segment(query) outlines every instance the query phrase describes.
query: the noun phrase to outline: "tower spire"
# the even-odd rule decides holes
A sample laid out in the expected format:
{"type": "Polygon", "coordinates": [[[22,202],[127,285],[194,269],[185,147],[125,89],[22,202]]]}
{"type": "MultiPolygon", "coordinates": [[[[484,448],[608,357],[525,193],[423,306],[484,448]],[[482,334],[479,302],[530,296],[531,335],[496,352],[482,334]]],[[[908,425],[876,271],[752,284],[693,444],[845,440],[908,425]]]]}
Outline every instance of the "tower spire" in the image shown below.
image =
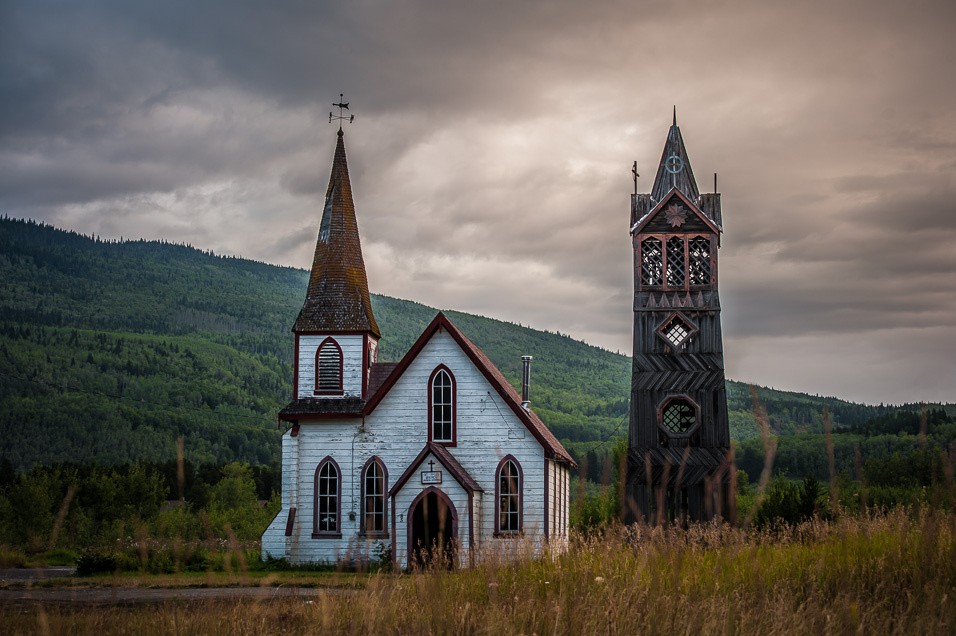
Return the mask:
{"type": "Polygon", "coordinates": [[[317,240],[305,303],[294,324],[293,332],[369,332],[380,338],[380,331],[373,314],[351,189],[344,142],[344,133],[341,128],[337,132],[337,140],[328,187],[317,240]]]}
{"type": "Polygon", "coordinates": [[[696,201],[699,196],[699,190],[695,180],[686,149],[677,122],[675,105],[673,109],[673,122],[668,132],[661,160],[651,193],[655,201],[661,201],[673,186],[677,188],[692,201],[696,201]]]}

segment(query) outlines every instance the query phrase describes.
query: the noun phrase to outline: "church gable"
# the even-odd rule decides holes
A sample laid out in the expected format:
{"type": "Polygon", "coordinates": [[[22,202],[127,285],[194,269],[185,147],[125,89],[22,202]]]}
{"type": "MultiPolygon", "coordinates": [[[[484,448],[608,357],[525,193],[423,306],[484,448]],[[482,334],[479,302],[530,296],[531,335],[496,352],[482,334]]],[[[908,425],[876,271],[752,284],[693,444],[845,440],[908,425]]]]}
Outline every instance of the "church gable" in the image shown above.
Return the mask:
{"type": "Polygon", "coordinates": [[[521,406],[521,397],[496,367],[475,344],[467,338],[440,312],[367,404],[365,412],[368,419],[379,419],[382,408],[389,412],[388,421],[407,419],[411,426],[421,427],[422,415],[414,409],[426,409],[426,431],[407,431],[412,436],[424,435],[423,440],[460,448],[489,435],[492,421],[509,442],[527,439],[537,441],[548,457],[570,463],[574,462],[563,446],[534,412],[521,406]],[[490,410],[498,416],[490,419],[485,414],[490,410]],[[451,429],[440,427],[447,420],[451,429]]]}
{"type": "Polygon", "coordinates": [[[687,198],[680,190],[673,189],[635,226],[634,233],[653,234],[696,233],[720,233],[719,228],[703,214],[698,207],[687,198]]]}

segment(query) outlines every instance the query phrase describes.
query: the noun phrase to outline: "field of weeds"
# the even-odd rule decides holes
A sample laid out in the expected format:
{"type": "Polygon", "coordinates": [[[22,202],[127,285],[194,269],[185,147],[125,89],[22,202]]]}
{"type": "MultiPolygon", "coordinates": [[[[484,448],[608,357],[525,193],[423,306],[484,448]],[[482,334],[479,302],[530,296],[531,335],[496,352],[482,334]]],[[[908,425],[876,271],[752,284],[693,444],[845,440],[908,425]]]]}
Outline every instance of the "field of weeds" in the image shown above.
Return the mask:
{"type": "Polygon", "coordinates": [[[574,540],[567,554],[513,563],[489,558],[473,569],[402,574],[367,574],[363,591],[318,590],[313,594],[292,599],[193,602],[173,601],[158,605],[96,606],[21,604],[0,607],[0,622],[5,633],[286,633],[533,634],[820,634],[825,633],[956,634],[956,514],[932,510],[898,511],[807,523],[781,531],[756,532],[715,524],[688,528],[615,527],[574,540]]]}

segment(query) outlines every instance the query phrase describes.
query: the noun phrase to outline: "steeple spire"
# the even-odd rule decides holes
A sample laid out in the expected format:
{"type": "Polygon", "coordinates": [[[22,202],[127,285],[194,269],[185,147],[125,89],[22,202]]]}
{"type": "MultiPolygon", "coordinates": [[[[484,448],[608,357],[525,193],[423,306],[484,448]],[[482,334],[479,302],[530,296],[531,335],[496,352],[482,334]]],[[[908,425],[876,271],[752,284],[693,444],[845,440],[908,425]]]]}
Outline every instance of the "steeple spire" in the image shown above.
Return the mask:
{"type": "Polygon", "coordinates": [[[344,143],[344,132],[339,128],[330,179],[320,225],[305,303],[293,326],[294,332],[369,332],[380,338],[380,331],[373,314],[353,201],[344,143]]]}
{"type": "Polygon", "coordinates": [[[655,201],[661,201],[672,187],[676,187],[692,201],[696,202],[699,196],[699,192],[677,122],[675,104],[673,112],[673,123],[669,130],[661,160],[651,193],[655,201]]]}

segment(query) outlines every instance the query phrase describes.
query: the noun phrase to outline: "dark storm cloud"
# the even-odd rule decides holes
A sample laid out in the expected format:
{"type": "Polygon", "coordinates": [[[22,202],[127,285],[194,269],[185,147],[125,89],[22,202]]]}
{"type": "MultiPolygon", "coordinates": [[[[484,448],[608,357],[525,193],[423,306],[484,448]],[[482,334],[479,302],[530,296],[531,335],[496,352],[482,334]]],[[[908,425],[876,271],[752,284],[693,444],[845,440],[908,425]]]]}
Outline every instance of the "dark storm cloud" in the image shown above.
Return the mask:
{"type": "Polygon", "coordinates": [[[162,238],[280,263],[308,267],[335,137],[324,119],[341,90],[359,118],[347,136],[349,161],[370,280],[376,291],[562,331],[614,349],[629,349],[631,256],[627,227],[631,161],[638,159],[646,191],[659,157],[674,103],[702,191],[719,170],[725,215],[721,270],[729,373],[767,383],[876,401],[952,398],[953,357],[933,341],[956,338],[956,249],[956,84],[943,78],[956,60],[956,4],[941,1],[739,2],[400,2],[41,2],[0,4],[0,210],[104,235],[162,238]],[[894,393],[885,362],[909,355],[897,365],[915,377],[894,393]],[[870,369],[859,379],[837,361],[819,362],[831,350],[870,369]],[[770,351],[787,352],[786,362],[774,363],[770,351]]]}

